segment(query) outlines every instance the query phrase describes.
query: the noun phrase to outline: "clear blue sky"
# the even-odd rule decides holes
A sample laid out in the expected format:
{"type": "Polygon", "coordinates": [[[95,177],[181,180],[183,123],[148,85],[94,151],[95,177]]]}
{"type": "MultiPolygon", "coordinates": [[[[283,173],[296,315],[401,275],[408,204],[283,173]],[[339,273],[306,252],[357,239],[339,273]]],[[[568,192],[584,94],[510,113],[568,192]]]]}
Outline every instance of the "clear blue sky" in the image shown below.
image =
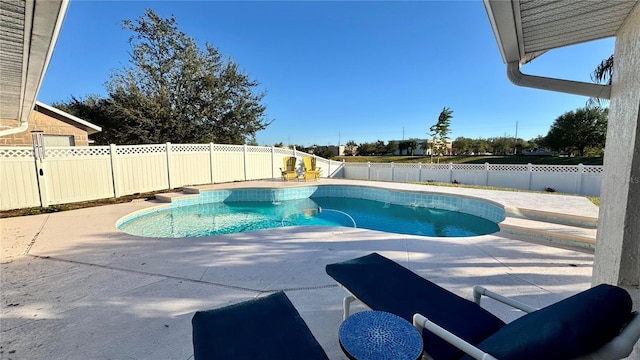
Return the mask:
{"type": "MultiPolygon", "coordinates": [[[[517,122],[518,137],[527,139],[546,134],[553,121],[563,113],[584,106],[587,98],[579,96],[519,87],[509,82],[485,9],[481,1],[396,1],[390,2],[296,1],[271,2],[165,1],[92,1],[72,0],[55,51],[39,94],[39,101],[50,103],[93,94],[106,95],[105,83],[113,71],[128,65],[131,33],[121,28],[123,19],[138,19],[148,7],[163,17],[175,16],[180,29],[201,44],[211,43],[237,62],[251,78],[260,82],[260,89],[266,91],[267,118],[275,121],[266,129],[256,134],[259,145],[272,145],[276,143],[310,145],[343,144],[352,139],[358,143],[416,137],[423,139],[445,105],[453,110],[451,137],[476,137],[515,136],[517,122]]],[[[614,38],[550,51],[522,68],[524,73],[590,82],[590,74],[599,63],[613,53],[614,38]]]]}

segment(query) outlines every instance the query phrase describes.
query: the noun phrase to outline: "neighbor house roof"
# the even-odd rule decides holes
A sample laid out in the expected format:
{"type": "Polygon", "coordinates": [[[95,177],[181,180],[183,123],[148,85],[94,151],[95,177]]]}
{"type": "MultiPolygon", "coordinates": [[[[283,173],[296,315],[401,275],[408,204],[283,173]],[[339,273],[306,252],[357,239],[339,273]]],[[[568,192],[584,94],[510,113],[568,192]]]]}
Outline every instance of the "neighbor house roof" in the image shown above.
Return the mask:
{"type": "Polygon", "coordinates": [[[582,95],[609,98],[610,86],[539,77],[532,77],[520,73],[520,66],[549,50],[585,42],[614,36],[638,3],[638,0],[561,0],[557,1],[541,0],[483,0],[503,59],[507,66],[509,79],[518,85],[572,93],[582,95]]]}
{"type": "Polygon", "coordinates": [[[79,118],[73,115],[67,113],[61,110],[37,101],[35,109],[42,113],[46,114],[83,130],[89,135],[102,131],[101,127],[79,118]]]}
{"type": "Polygon", "coordinates": [[[39,90],[61,28],[68,4],[68,0],[0,0],[0,118],[5,119],[18,120],[24,124],[28,122],[29,115],[34,108],[39,90]]]}

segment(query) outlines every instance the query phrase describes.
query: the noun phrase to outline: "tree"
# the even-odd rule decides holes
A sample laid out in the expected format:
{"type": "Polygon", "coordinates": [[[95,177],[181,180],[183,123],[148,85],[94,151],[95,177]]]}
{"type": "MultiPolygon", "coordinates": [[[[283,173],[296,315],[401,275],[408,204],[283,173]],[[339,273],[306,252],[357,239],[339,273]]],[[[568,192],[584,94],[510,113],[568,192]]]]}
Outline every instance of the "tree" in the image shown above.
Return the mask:
{"type": "Polygon", "coordinates": [[[365,142],[358,145],[358,155],[366,156],[368,155],[372,155],[375,153],[376,149],[376,144],[374,143],[369,143],[365,142]]]}
{"type": "Polygon", "coordinates": [[[410,138],[407,142],[407,146],[409,151],[410,156],[414,156],[415,150],[418,148],[419,144],[418,140],[414,138],[410,138]]]}
{"type": "Polygon", "coordinates": [[[528,149],[540,149],[545,147],[545,137],[541,135],[540,135],[535,138],[529,140],[528,143],[528,149]]]}
{"type": "Polygon", "coordinates": [[[599,148],[604,148],[606,136],[606,132],[608,109],[592,108],[587,107],[568,112],[562,115],[555,120],[544,140],[544,145],[554,150],[568,153],[576,150],[580,156],[584,156],[586,149],[590,147],[599,148]]]}
{"type": "Polygon", "coordinates": [[[614,65],[614,55],[611,55],[610,57],[602,61],[596,68],[591,75],[592,82],[600,83],[605,83],[611,85],[613,73],[614,65]]]}
{"type": "Polygon", "coordinates": [[[379,140],[375,143],[375,149],[374,154],[377,155],[382,155],[386,154],[387,148],[384,142],[385,141],[379,140]]]}
{"type": "Polygon", "coordinates": [[[431,140],[427,139],[424,139],[420,144],[421,147],[423,151],[421,155],[426,156],[429,151],[427,150],[430,149],[431,149],[431,140]]]}
{"type": "Polygon", "coordinates": [[[488,138],[487,140],[489,144],[490,150],[493,155],[504,155],[508,154],[513,153],[513,150],[517,147],[517,143],[513,137],[504,135],[500,137],[488,138]]]}
{"type": "MultiPolygon", "coordinates": [[[[591,74],[591,78],[593,82],[600,84],[604,84],[611,85],[612,81],[613,72],[614,66],[614,55],[611,55],[610,57],[602,61],[591,74]]],[[[593,97],[588,99],[587,103],[587,107],[601,107],[605,103],[605,99],[595,98],[593,97]]]]}
{"type": "Polygon", "coordinates": [[[477,138],[479,139],[474,139],[472,142],[472,147],[473,151],[472,152],[476,155],[487,152],[487,151],[490,147],[489,143],[486,139],[482,138],[477,138]]]}
{"type": "Polygon", "coordinates": [[[345,155],[355,156],[357,152],[358,147],[356,142],[354,140],[350,140],[346,143],[345,148],[345,152],[344,150],[345,155]]]}
{"type": "MultiPolygon", "coordinates": [[[[131,46],[130,65],[112,73],[106,85],[109,96],[105,101],[103,110],[109,114],[109,121],[95,121],[119,143],[126,144],[176,142],[217,143],[242,144],[255,139],[256,132],[265,129],[271,122],[265,120],[265,106],[260,103],[266,93],[254,91],[258,83],[239,70],[238,64],[229,59],[225,59],[213,45],[207,43],[204,49],[200,49],[193,38],[178,30],[176,18],[164,19],[148,8],[144,15],[136,20],[125,20],[122,27],[135,33],[128,39],[131,46]]],[[[91,105],[72,102],[69,106],[91,105]]]]}
{"type": "Polygon", "coordinates": [[[127,136],[118,130],[119,123],[117,119],[117,114],[115,114],[109,100],[98,95],[90,95],[84,98],[77,98],[73,96],[67,102],[53,103],[52,106],[83,119],[86,119],[93,123],[102,127],[102,131],[91,135],[92,139],[99,145],[118,144],[125,144],[127,136]]]}
{"type": "Polygon", "coordinates": [[[405,155],[405,151],[408,150],[409,146],[408,142],[405,140],[401,141],[398,144],[399,155],[405,155]]]}
{"type": "Polygon", "coordinates": [[[398,141],[388,141],[387,145],[386,146],[386,153],[389,154],[394,155],[400,149],[399,146],[400,145],[398,141]]]}
{"type": "Polygon", "coordinates": [[[455,154],[460,155],[469,155],[475,151],[474,144],[474,139],[462,137],[457,137],[452,143],[452,149],[455,154]]]}
{"type": "Polygon", "coordinates": [[[446,153],[447,149],[446,145],[449,138],[448,136],[450,132],[450,122],[453,117],[452,114],[454,112],[447,107],[444,107],[439,116],[437,123],[430,127],[430,134],[433,140],[432,145],[432,157],[434,153],[439,154],[446,153]]]}

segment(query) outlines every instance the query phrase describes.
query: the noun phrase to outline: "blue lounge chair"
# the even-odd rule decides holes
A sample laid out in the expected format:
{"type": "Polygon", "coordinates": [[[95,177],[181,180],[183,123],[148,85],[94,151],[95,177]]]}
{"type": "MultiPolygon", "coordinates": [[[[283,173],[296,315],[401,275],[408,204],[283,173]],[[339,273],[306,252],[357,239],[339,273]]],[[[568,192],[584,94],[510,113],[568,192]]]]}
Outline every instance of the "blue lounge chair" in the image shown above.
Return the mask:
{"type": "Polygon", "coordinates": [[[600,285],[542,309],[538,310],[513,300],[500,296],[481,287],[474,288],[476,303],[460,297],[423,278],[395,262],[376,253],[326,266],[326,272],[351,294],[344,299],[344,317],[349,316],[349,305],[356,299],[371,309],[389,312],[400,316],[413,323],[422,332],[425,352],[435,360],[450,359],[473,359],[572,359],[577,358],[620,359],[629,355],[640,336],[640,317],[631,311],[632,303],[630,296],[624,289],[609,285],[600,285]],[[481,295],[488,296],[529,313],[512,322],[507,324],[481,307],[479,303],[481,295]]]}
{"type": "Polygon", "coordinates": [[[297,311],[284,292],[278,292],[271,295],[217,309],[196,312],[192,319],[194,356],[194,360],[235,359],[262,359],[266,360],[277,359],[309,359],[328,360],[327,356],[297,311]]]}

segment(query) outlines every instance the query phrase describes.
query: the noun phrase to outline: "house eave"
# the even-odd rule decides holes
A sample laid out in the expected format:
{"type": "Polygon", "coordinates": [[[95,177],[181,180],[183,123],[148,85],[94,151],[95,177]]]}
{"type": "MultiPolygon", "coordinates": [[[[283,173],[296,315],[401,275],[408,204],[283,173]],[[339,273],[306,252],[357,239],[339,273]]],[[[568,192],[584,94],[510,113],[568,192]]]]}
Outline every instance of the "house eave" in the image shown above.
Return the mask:
{"type": "Polygon", "coordinates": [[[508,78],[517,85],[588,96],[600,94],[599,98],[608,98],[610,91],[610,85],[598,85],[584,82],[527,75],[520,72],[520,65],[526,64],[547,51],[557,48],[614,36],[638,3],[638,0],[621,1],[609,0],[599,0],[542,2],[534,0],[483,0],[503,61],[507,66],[508,78]]]}

